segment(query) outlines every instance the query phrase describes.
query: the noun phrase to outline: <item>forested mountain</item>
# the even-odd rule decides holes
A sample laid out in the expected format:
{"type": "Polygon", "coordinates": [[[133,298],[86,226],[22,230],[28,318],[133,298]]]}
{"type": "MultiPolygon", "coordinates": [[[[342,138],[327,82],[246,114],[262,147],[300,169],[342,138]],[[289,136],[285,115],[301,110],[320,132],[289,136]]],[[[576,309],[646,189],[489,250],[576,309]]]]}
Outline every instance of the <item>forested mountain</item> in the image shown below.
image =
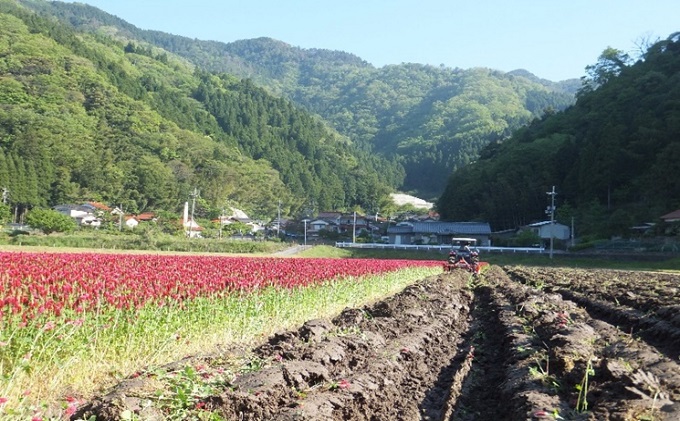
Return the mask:
{"type": "Polygon", "coordinates": [[[182,57],[203,70],[228,73],[240,78],[247,78],[275,95],[283,96],[321,116],[338,131],[348,137],[362,150],[397,160],[407,170],[402,189],[427,198],[437,197],[444,189],[447,176],[454,170],[474,161],[483,147],[489,143],[505,138],[514,130],[545,113],[563,109],[572,104],[578,79],[559,83],[542,80],[523,70],[507,73],[485,69],[455,69],[414,64],[393,65],[377,68],[350,53],[317,49],[301,49],[270,38],[262,38],[225,43],[197,40],[156,31],[142,30],[118,18],[93,7],[79,4],[33,0],[19,0],[22,4],[57,17],[76,28],[102,36],[111,36],[142,49],[157,47],[182,57]]]}
{"type": "MultiPolygon", "coordinates": [[[[316,117],[285,99],[275,97],[249,82],[224,74],[213,74],[198,69],[159,48],[119,40],[105,35],[82,33],[46,15],[39,15],[11,0],[0,0],[0,188],[9,188],[10,204],[19,209],[92,199],[123,205],[127,211],[158,210],[178,211],[194,187],[202,191],[198,209],[207,215],[234,204],[257,217],[274,217],[280,200],[286,215],[307,207],[341,209],[357,205],[374,210],[380,198],[402,183],[404,175],[400,164],[364,152],[316,117]]],[[[44,8],[45,1],[28,2],[44,8]]]]}
{"type": "Polygon", "coordinates": [[[629,227],[644,222],[656,222],[659,216],[680,208],[680,32],[650,47],[640,60],[633,64],[621,51],[607,48],[596,65],[590,66],[588,82],[580,92],[576,104],[565,111],[549,115],[516,132],[510,139],[492,144],[483,149],[478,161],[453,173],[437,205],[443,218],[453,220],[480,219],[490,221],[494,229],[513,228],[519,224],[546,219],[544,212],[549,201],[546,192],[556,185],[558,215],[567,225],[574,216],[580,233],[601,237],[629,233],[629,227]]]}

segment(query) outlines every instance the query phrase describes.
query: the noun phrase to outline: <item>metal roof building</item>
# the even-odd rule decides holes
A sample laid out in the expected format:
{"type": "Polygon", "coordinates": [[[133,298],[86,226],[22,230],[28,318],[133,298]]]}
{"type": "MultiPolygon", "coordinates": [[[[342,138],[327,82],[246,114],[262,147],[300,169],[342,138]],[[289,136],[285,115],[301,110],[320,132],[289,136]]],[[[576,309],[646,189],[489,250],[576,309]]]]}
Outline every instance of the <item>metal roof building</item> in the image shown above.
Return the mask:
{"type": "Polygon", "coordinates": [[[488,245],[490,242],[491,229],[489,224],[485,222],[449,222],[434,221],[430,222],[416,222],[404,223],[388,228],[387,233],[390,243],[397,244],[450,244],[452,238],[463,236],[477,239],[479,245],[488,245]]]}

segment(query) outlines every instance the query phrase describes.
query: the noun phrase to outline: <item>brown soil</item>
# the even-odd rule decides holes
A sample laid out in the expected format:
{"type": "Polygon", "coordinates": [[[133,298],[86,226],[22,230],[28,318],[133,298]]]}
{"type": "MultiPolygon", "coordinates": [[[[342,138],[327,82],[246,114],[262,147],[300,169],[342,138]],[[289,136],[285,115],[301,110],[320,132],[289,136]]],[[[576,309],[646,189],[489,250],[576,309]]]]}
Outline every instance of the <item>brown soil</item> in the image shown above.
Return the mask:
{"type": "Polygon", "coordinates": [[[118,420],[122,419],[275,420],[527,420],[553,419],[590,420],[680,420],[680,276],[647,273],[492,266],[476,280],[463,270],[428,278],[375,305],[346,310],[333,320],[311,320],[295,331],[280,333],[254,349],[188,359],[163,368],[147,371],[128,380],[82,407],[72,419],[118,420]]]}

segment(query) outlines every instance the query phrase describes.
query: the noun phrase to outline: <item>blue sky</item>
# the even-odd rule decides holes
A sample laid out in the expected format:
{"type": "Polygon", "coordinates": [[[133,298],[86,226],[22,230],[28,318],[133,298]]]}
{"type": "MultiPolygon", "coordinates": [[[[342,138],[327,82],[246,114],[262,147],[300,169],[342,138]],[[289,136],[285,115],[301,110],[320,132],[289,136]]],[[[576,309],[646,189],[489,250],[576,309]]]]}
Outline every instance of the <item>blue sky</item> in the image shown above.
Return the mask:
{"type": "Polygon", "coordinates": [[[271,37],[300,48],[321,48],[345,51],[356,55],[376,66],[409,62],[462,68],[487,67],[507,72],[519,68],[528,70],[540,77],[555,81],[584,76],[586,65],[594,64],[602,51],[609,46],[635,55],[644,40],[666,39],[671,33],[680,31],[680,0],[672,0],[406,0],[167,0],[78,0],[117,16],[142,29],[153,29],[193,38],[226,42],[259,37],[271,37]]]}

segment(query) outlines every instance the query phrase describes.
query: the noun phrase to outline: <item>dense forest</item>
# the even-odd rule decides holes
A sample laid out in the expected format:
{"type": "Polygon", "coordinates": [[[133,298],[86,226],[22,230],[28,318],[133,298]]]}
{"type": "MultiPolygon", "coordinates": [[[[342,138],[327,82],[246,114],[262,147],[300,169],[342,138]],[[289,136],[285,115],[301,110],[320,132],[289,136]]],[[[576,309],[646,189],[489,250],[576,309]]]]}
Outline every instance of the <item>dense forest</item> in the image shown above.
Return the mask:
{"type": "Polygon", "coordinates": [[[355,146],[368,153],[384,157],[405,170],[405,177],[397,188],[433,200],[443,192],[449,173],[475,160],[486,144],[508,137],[512,131],[549,112],[563,109],[572,104],[580,82],[576,80],[553,82],[542,80],[523,70],[505,73],[488,69],[457,69],[416,64],[400,64],[376,68],[353,54],[320,49],[301,49],[270,38],[262,38],[225,43],[213,41],[203,41],[156,31],[142,30],[118,18],[93,7],[81,4],[32,0],[20,0],[28,7],[57,18],[79,30],[132,43],[140,48],[160,48],[187,61],[205,71],[230,74],[242,79],[249,79],[272,94],[290,99],[310,112],[319,115],[335,129],[351,140],[355,146]]]}
{"type": "Polygon", "coordinates": [[[658,216],[680,207],[679,174],[680,42],[677,34],[655,44],[635,62],[618,50],[607,48],[582,81],[549,82],[522,70],[505,73],[485,68],[463,69],[404,63],[377,68],[347,52],[292,47],[284,42],[263,38],[226,43],[197,40],[156,31],[145,31],[89,5],[38,0],[0,0],[0,186],[9,189],[9,200],[19,209],[92,199],[122,205],[129,210],[178,210],[194,188],[200,189],[199,211],[207,216],[233,204],[264,220],[273,217],[280,201],[286,215],[312,211],[359,208],[378,212],[387,193],[400,190],[438,201],[439,214],[447,220],[486,220],[498,231],[545,218],[551,185],[557,187],[557,217],[563,223],[575,218],[579,232],[601,237],[622,234],[632,225],[656,220],[658,216]]]}
{"type": "Polygon", "coordinates": [[[495,229],[510,228],[535,220],[545,220],[544,211],[549,202],[546,192],[557,186],[557,218],[568,224],[573,216],[581,233],[599,237],[630,234],[630,227],[646,222],[656,222],[660,216],[680,208],[680,51],[680,32],[649,47],[644,55],[635,63],[623,52],[610,48],[606,49],[595,64],[588,67],[588,73],[575,105],[560,113],[548,115],[517,131],[511,138],[491,144],[483,149],[477,162],[453,172],[438,205],[442,217],[451,220],[483,219],[490,222],[495,229]]]}
{"type": "Polygon", "coordinates": [[[123,206],[127,211],[161,210],[178,211],[195,187],[200,190],[199,211],[209,216],[228,206],[238,206],[258,218],[269,219],[275,215],[280,202],[286,215],[309,209],[344,209],[356,206],[375,210],[379,200],[400,185],[405,175],[399,162],[374,156],[359,148],[321,120],[287,100],[274,96],[250,82],[225,74],[207,73],[160,49],[118,40],[104,35],[79,33],[71,27],[26,9],[9,0],[0,0],[0,187],[9,190],[8,200],[19,213],[28,208],[92,199],[123,206]]]}

